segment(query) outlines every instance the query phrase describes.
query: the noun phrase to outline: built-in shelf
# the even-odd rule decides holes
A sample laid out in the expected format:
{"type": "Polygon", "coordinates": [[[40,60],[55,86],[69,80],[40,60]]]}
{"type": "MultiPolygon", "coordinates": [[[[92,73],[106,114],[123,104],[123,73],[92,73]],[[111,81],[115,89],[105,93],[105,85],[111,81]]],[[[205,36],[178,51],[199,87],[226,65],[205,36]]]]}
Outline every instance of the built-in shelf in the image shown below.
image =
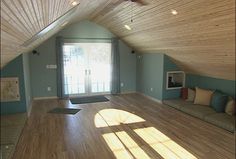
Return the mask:
{"type": "Polygon", "coordinates": [[[166,89],[169,90],[175,89],[179,89],[185,86],[185,73],[182,71],[169,71],[167,72],[166,81],[166,89]]]}

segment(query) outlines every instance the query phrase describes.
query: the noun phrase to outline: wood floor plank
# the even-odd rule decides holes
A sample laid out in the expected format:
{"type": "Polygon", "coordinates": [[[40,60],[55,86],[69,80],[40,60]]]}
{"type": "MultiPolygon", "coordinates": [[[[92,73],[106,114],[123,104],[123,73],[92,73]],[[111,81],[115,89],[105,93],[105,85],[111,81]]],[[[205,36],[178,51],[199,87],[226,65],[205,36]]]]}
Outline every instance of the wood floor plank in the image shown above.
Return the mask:
{"type": "Polygon", "coordinates": [[[233,159],[235,155],[234,145],[235,143],[234,134],[178,111],[165,105],[159,104],[144,97],[138,94],[127,94],[129,95],[108,96],[109,102],[92,103],[75,105],[71,104],[69,100],[61,100],[55,99],[34,101],[31,115],[28,120],[17,146],[13,158],[14,159],[76,159],[81,158],[86,159],[139,158],[154,158],[158,159],[175,157],[178,158],[184,158],[213,159],[233,159]],[[56,107],[66,107],[83,109],[74,115],[51,114],[46,112],[56,107]]]}

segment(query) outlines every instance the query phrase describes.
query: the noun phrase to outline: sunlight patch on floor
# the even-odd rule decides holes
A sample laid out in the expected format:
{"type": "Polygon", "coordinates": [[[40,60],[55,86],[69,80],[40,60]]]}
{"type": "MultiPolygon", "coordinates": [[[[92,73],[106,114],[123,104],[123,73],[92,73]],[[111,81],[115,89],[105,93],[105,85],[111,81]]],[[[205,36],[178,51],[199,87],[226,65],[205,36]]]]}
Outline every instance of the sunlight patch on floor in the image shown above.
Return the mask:
{"type": "Polygon", "coordinates": [[[197,159],[196,157],[182,147],[155,128],[153,127],[149,127],[147,128],[135,129],[134,131],[147,143],[157,152],[164,158],[167,159],[197,159]]]}
{"type": "Polygon", "coordinates": [[[132,158],[141,159],[150,159],[150,158],[138,145],[126,132],[122,131],[120,132],[104,134],[103,137],[107,143],[110,148],[113,152],[117,159],[134,159],[132,158]]]}
{"type": "Polygon", "coordinates": [[[131,155],[128,152],[125,148],[124,146],[114,133],[110,133],[102,135],[110,149],[111,149],[117,159],[132,159],[131,155]]]}
{"type": "MultiPolygon", "coordinates": [[[[153,127],[146,127],[144,128],[134,129],[133,131],[142,139],[153,149],[160,155],[165,159],[198,159],[185,149],[179,145],[167,136],[155,128],[153,127]]],[[[114,154],[117,159],[130,159],[134,158],[141,159],[150,159],[147,153],[124,131],[117,131],[119,132],[107,133],[102,135],[108,145],[114,154]]],[[[144,119],[136,115],[123,110],[113,109],[105,109],[98,112],[95,116],[94,123],[95,121],[95,126],[99,128],[113,126],[118,126],[122,124],[127,124],[136,123],[145,121],[144,119]]]]}
{"type": "Polygon", "coordinates": [[[96,127],[107,127],[108,125],[110,126],[114,126],[122,124],[127,124],[141,122],[145,121],[145,120],[138,116],[129,112],[121,110],[115,109],[106,109],[99,111],[95,116],[94,122],[96,127]]]}

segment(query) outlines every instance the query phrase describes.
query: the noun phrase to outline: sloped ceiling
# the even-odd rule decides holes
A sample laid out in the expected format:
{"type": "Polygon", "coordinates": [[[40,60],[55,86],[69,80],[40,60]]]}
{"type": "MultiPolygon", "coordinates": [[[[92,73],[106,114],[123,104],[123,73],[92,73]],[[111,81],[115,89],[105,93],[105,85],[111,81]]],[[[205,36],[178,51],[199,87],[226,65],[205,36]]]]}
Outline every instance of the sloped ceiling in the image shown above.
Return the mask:
{"type": "MultiPolygon", "coordinates": [[[[168,55],[186,72],[224,79],[235,80],[235,0],[144,0],[148,5],[142,6],[129,2],[121,0],[79,0],[80,3],[73,15],[67,18],[70,24],[84,19],[88,19],[107,28],[136,50],[143,53],[164,53],[168,55]],[[129,25],[132,29],[131,31],[124,29],[125,24],[129,25]],[[179,13],[176,15],[171,14],[171,10],[175,10],[179,13]],[[133,22],[130,21],[133,16],[133,22]]],[[[41,30],[73,8],[71,0],[1,0],[1,7],[1,67],[21,53],[30,50],[55,33],[65,26],[58,25],[37,40],[26,47],[22,46],[24,42],[30,39],[41,30]]]]}

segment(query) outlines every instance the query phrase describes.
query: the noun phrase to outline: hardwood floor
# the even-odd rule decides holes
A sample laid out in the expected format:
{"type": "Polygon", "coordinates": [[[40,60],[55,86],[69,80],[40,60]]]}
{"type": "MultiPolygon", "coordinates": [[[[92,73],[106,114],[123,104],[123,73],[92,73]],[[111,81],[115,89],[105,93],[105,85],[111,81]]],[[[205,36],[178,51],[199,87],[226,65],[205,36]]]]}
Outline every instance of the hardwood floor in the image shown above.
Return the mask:
{"type": "Polygon", "coordinates": [[[233,134],[217,127],[178,111],[170,107],[156,103],[138,94],[128,94],[130,95],[107,96],[111,101],[105,102],[89,104],[72,105],[68,100],[42,100],[34,101],[31,115],[27,122],[17,146],[13,158],[16,159],[109,159],[116,158],[120,159],[133,158],[147,159],[150,158],[191,159],[195,158],[202,159],[233,159],[235,155],[234,150],[235,139],[233,134]],[[46,113],[54,107],[67,107],[78,108],[83,109],[75,115],[63,115],[46,113]]]}

